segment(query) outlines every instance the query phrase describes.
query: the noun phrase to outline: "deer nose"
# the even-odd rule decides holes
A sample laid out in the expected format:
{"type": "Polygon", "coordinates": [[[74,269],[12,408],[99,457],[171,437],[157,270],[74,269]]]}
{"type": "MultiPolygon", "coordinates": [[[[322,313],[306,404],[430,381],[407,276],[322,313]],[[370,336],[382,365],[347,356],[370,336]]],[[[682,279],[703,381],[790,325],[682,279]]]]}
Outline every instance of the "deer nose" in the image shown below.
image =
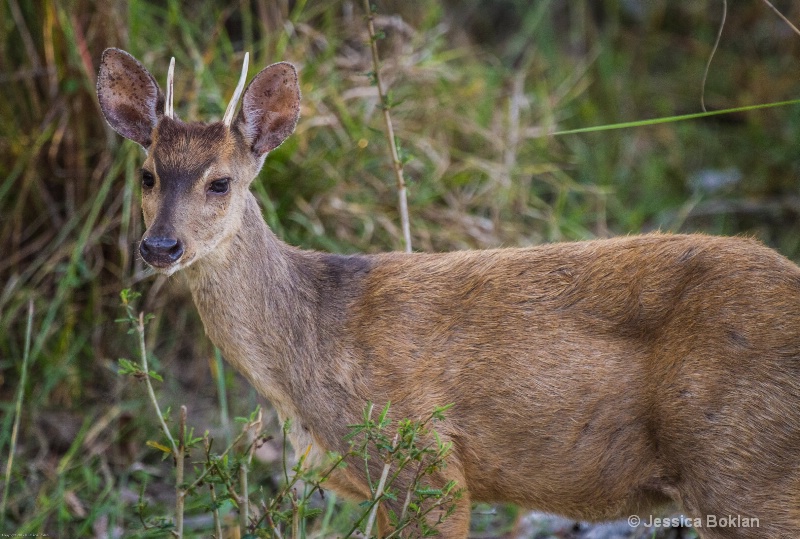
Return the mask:
{"type": "Polygon", "coordinates": [[[166,237],[149,237],[143,239],[140,245],[140,252],[145,261],[149,264],[156,267],[166,267],[176,262],[183,255],[184,251],[182,242],[178,239],[166,237]]]}

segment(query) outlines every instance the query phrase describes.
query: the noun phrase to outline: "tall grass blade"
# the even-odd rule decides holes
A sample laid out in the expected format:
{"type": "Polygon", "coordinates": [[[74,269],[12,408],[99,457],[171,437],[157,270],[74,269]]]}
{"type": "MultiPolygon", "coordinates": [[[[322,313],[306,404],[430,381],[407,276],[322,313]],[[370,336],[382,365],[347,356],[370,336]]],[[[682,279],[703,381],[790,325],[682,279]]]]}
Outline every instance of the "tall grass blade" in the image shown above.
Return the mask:
{"type": "Polygon", "coordinates": [[[558,136],[583,133],[587,133],[647,126],[670,123],[726,114],[771,108],[795,105],[800,104],[800,99],[724,109],[712,111],[673,116],[644,120],[603,125],[584,128],[557,131],[550,133],[543,133],[540,137],[553,136],[558,136]]]}
{"type": "Polygon", "coordinates": [[[30,354],[32,335],[32,325],[34,309],[33,301],[31,298],[28,303],[28,312],[23,359],[21,369],[20,383],[15,406],[15,417],[13,425],[8,458],[5,473],[3,492],[2,499],[0,502],[0,527],[5,526],[6,509],[14,457],[20,424],[22,404],[24,396],[24,392],[27,379],[28,361],[30,354]]]}

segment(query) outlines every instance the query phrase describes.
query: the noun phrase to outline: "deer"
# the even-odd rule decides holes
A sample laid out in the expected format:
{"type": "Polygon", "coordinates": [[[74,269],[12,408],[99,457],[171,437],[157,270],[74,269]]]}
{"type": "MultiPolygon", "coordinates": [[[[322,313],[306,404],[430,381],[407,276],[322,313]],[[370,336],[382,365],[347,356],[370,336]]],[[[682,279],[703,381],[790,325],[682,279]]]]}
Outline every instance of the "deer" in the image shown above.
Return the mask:
{"type": "MultiPolygon", "coordinates": [[[[346,449],[347,425],[359,422],[365,403],[391,403],[394,417],[419,418],[438,406],[453,405],[435,430],[452,448],[446,465],[429,478],[434,487],[455,481],[463,494],[452,515],[437,528],[444,539],[468,537],[471,502],[506,502],[587,522],[651,515],[672,507],[693,520],[702,539],[795,537],[800,528],[800,267],[753,238],[657,233],[525,247],[436,253],[333,254],[299,249],[281,241],[268,227],[250,187],[268,155],[295,131],[301,99],[296,68],[284,61],[264,68],[246,86],[247,58],[238,84],[221,122],[195,123],[181,121],[173,108],[174,59],[170,64],[165,94],[149,71],[129,53],[113,48],[104,51],[96,85],[102,114],[113,129],[146,150],[141,170],[141,203],[146,230],[137,249],[145,262],[164,275],[184,274],[207,335],[225,357],[292,425],[288,437],[297,451],[311,446],[311,458],[346,449]]],[[[371,496],[364,470],[353,465],[336,471],[329,486],[337,493],[363,501],[371,496]]],[[[380,536],[391,532],[390,511],[400,512],[396,501],[382,503],[377,519],[380,536]]]]}

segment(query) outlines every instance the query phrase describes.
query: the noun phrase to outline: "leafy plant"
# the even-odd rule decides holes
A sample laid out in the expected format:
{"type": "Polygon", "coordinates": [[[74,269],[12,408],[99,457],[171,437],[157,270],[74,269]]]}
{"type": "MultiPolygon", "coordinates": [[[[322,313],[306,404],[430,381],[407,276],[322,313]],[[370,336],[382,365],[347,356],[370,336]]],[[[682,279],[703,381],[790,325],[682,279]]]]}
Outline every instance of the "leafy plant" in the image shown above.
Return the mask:
{"type": "Polygon", "coordinates": [[[164,380],[148,367],[144,326],[149,317],[140,312],[137,317],[133,303],[140,295],[126,288],[120,295],[126,316],[117,321],[130,325],[129,333],[137,334],[140,354],[140,365],[121,358],[119,374],[145,382],[152,407],[167,442],[148,440],[146,445],[162,452],[164,458],[171,457],[176,469],[174,518],[146,517],[147,504],[141,492],[136,510],[144,532],[168,531],[178,538],[184,537],[184,512],[189,499],[200,498],[203,487],[208,487],[207,497],[199,504],[214,517],[214,537],[222,538],[220,509],[227,501],[239,513],[239,531],[245,537],[301,538],[306,536],[307,523],[321,514],[322,510],[314,506],[314,495],[323,493],[325,483],[337,469],[349,462],[363,462],[372,497],[361,505],[361,513],[343,537],[353,537],[357,532],[371,538],[378,508],[387,501],[397,501],[402,494],[404,500],[401,513],[389,512],[394,532],[386,537],[399,537],[406,528],[415,528],[415,535],[426,536],[436,535],[436,527],[451,515],[460,496],[456,483],[452,481],[441,487],[432,487],[426,479],[445,467],[451,444],[440,439],[431,424],[444,419],[444,414],[451,406],[437,407],[427,418],[420,420],[402,419],[393,430],[389,417],[390,403],[386,404],[376,420],[372,420],[373,404],[368,402],[361,423],[349,426],[349,450],[343,455],[329,454],[327,464],[320,468],[306,465],[311,446],[299,455],[289,474],[287,443],[291,420],[287,419],[282,426],[284,482],[278,491],[254,506],[250,500],[256,493],[249,490],[248,474],[255,451],[270,439],[263,431],[264,426],[262,410],[258,408],[247,418],[236,418],[243,425],[240,434],[219,453],[213,451],[214,440],[207,430],[202,437],[195,437],[191,428],[187,433],[187,407],[181,405],[177,435],[168,427],[169,411],[163,414],[150,379],[164,380]],[[202,458],[194,462],[193,479],[186,479],[185,459],[202,446],[202,458]],[[381,478],[376,482],[370,476],[370,460],[377,457],[383,464],[381,478]],[[399,479],[408,467],[411,471],[410,480],[402,487],[399,479]],[[434,511],[438,511],[436,519],[430,518],[434,511]]]}

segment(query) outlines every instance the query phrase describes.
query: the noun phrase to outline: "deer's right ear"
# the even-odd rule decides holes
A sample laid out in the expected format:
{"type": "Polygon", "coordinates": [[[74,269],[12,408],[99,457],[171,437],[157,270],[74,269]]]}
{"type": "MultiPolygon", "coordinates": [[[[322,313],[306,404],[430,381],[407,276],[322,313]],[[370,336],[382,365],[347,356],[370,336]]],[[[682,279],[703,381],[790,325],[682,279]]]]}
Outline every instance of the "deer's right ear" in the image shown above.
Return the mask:
{"type": "Polygon", "coordinates": [[[131,55],[119,49],[109,48],[104,51],[100,67],[97,84],[97,95],[104,116],[113,129],[121,135],[141,145],[146,149],[152,144],[152,132],[164,110],[164,97],[152,75],[131,55]]]}

